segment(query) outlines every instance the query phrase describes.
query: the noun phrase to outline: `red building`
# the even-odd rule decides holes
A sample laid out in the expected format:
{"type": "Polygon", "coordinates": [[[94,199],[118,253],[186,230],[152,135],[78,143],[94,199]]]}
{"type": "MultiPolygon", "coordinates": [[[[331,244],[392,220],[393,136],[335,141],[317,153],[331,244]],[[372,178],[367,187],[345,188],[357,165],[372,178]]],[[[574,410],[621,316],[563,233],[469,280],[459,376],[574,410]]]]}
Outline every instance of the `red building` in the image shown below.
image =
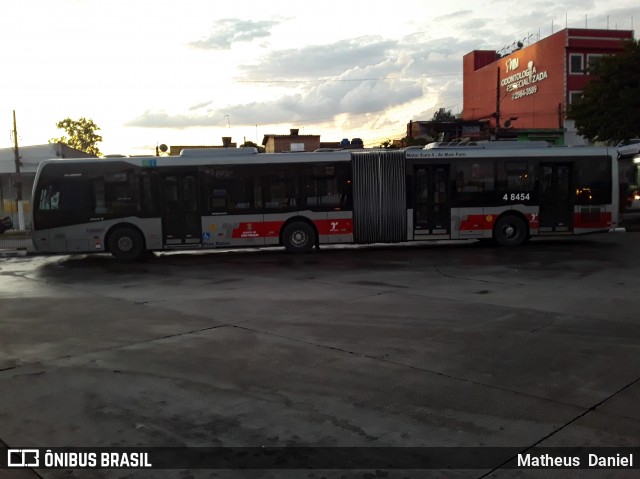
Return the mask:
{"type": "Polygon", "coordinates": [[[587,69],[589,62],[602,55],[615,54],[622,50],[624,40],[633,40],[633,31],[619,30],[571,29],[562,30],[533,44],[518,49],[505,56],[501,56],[495,51],[473,51],[463,57],[463,120],[487,120],[496,137],[516,137],[553,140],[558,144],[564,143],[566,113],[568,105],[580,98],[582,90],[590,78],[587,69]]]}

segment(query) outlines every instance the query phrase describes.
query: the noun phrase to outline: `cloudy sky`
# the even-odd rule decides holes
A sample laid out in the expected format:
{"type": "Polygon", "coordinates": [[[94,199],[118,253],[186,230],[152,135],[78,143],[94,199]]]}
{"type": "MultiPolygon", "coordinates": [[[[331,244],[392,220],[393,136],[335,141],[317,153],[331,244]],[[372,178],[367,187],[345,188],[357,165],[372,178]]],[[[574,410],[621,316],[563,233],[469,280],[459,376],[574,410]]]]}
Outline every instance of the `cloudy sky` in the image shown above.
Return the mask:
{"type": "Polygon", "coordinates": [[[382,1],[338,0],[224,0],[7,0],[0,2],[0,56],[3,66],[0,76],[0,148],[12,146],[12,110],[16,110],[20,145],[42,144],[64,133],[54,126],[62,118],[92,118],[101,128],[103,153],[151,154],[158,143],[181,145],[222,144],[222,136],[231,136],[235,142],[253,141],[261,144],[264,134],[284,134],[296,127],[304,134],[319,134],[324,142],[360,136],[369,147],[388,139],[404,137],[408,120],[428,120],[439,107],[458,113],[462,110],[462,55],[476,49],[501,49],[518,41],[533,42],[566,27],[634,29],[640,22],[640,5],[637,0],[540,0],[536,1],[486,0],[437,2],[424,0],[382,1]]]}

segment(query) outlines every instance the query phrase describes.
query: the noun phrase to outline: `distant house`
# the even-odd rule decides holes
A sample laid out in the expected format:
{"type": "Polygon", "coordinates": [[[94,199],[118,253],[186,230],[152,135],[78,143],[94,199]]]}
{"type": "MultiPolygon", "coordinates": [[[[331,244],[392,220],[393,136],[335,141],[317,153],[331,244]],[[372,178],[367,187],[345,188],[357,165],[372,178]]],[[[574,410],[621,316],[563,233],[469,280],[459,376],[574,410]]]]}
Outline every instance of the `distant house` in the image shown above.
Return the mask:
{"type": "Polygon", "coordinates": [[[237,143],[233,142],[231,137],[222,137],[222,145],[171,145],[168,152],[169,156],[179,156],[181,151],[184,149],[200,149],[223,148],[237,148],[237,143]]]}
{"type": "Polygon", "coordinates": [[[299,135],[299,129],[290,129],[290,135],[284,135],[268,134],[264,136],[262,144],[265,148],[265,153],[298,152],[312,152],[321,147],[320,139],[320,135],[299,135]]]}
{"type": "Polygon", "coordinates": [[[42,160],[60,158],[79,158],[96,157],[85,152],[70,147],[61,143],[48,144],[19,147],[19,165],[16,165],[14,149],[10,148],[0,149],[0,216],[11,216],[16,228],[25,229],[30,229],[30,217],[31,193],[36,171],[42,160]],[[20,209],[23,214],[19,214],[20,209]]]}

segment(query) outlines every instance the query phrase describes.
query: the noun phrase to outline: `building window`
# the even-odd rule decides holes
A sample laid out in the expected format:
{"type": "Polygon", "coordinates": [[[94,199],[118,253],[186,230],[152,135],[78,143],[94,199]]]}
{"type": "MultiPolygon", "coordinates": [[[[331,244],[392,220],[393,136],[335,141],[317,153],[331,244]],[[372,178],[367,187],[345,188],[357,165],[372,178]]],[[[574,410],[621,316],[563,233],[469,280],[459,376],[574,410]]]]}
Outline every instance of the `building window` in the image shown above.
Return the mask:
{"type": "Polygon", "coordinates": [[[290,146],[290,151],[293,152],[304,152],[305,150],[305,144],[303,143],[291,143],[290,146]]]}
{"type": "Polygon", "coordinates": [[[578,104],[581,101],[583,93],[582,91],[573,91],[569,92],[569,104],[572,105],[578,104]]]}
{"type": "Polygon", "coordinates": [[[599,54],[587,54],[587,74],[589,74],[592,68],[594,62],[600,59],[600,58],[605,55],[599,54]]]}
{"type": "Polygon", "coordinates": [[[570,54],[570,74],[584,74],[583,56],[582,54],[570,54]]]}

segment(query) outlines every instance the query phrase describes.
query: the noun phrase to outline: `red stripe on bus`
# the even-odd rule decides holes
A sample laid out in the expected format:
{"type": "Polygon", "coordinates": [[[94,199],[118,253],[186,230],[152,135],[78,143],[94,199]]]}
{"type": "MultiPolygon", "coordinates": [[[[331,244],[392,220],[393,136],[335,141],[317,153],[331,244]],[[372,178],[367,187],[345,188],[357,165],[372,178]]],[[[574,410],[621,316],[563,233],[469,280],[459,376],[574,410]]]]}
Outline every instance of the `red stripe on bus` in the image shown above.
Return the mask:
{"type": "MultiPolygon", "coordinates": [[[[612,226],[612,216],[611,212],[578,212],[573,214],[573,228],[607,228],[612,226]]],[[[488,230],[492,229],[497,216],[489,214],[480,214],[478,215],[468,215],[460,222],[460,231],[488,230]]],[[[539,228],[539,216],[536,214],[527,214],[526,216],[529,222],[529,227],[533,229],[539,228]]]]}
{"type": "MultiPolygon", "coordinates": [[[[278,237],[285,221],[268,221],[266,222],[241,222],[238,227],[233,229],[232,234],[232,238],[239,239],[278,237]]],[[[318,235],[338,235],[353,234],[352,219],[330,219],[328,220],[316,220],[314,223],[318,231],[318,235]]]]}
{"type": "Polygon", "coordinates": [[[573,219],[574,225],[573,223],[574,228],[608,228],[612,226],[612,216],[611,212],[591,212],[588,211],[584,212],[580,212],[574,213],[573,219]]]}
{"type": "Polygon", "coordinates": [[[338,234],[342,235],[347,234],[352,234],[353,230],[352,223],[352,219],[329,219],[327,220],[318,220],[314,222],[318,231],[319,235],[334,235],[338,234]]]}
{"type": "MultiPolygon", "coordinates": [[[[464,216],[460,224],[460,231],[492,230],[498,215],[490,214],[484,214],[468,215],[464,216]]],[[[524,216],[527,218],[530,228],[535,229],[539,228],[539,218],[537,214],[525,214],[524,216]]]]}
{"type": "Polygon", "coordinates": [[[462,220],[460,224],[460,231],[479,230],[489,230],[493,228],[493,221],[495,218],[493,215],[478,214],[474,215],[465,215],[462,220]]]}
{"type": "Polygon", "coordinates": [[[284,221],[272,221],[262,222],[256,221],[258,222],[240,222],[237,228],[234,228],[232,232],[232,238],[237,239],[262,238],[267,237],[278,237],[284,221]]]}

